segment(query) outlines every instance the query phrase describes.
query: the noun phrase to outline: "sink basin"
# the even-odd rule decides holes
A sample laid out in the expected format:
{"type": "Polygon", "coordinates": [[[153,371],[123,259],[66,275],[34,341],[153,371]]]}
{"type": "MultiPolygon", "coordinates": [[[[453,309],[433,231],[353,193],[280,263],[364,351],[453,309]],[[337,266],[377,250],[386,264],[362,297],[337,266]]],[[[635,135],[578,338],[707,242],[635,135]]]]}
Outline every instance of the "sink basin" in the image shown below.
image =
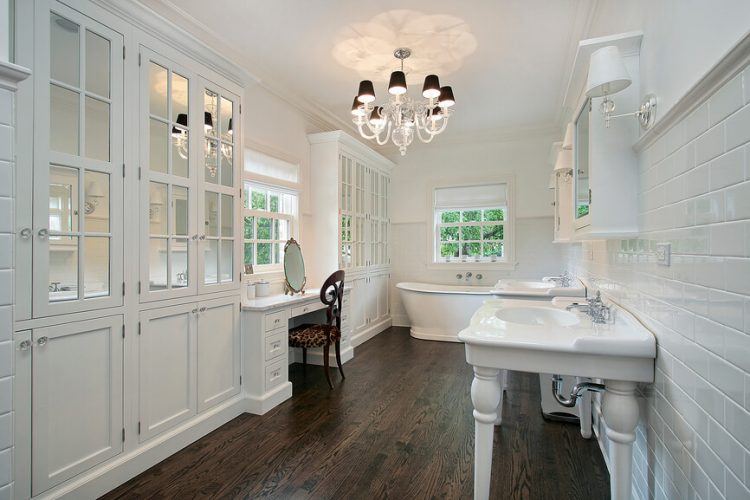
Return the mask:
{"type": "Polygon", "coordinates": [[[584,297],[586,293],[585,289],[581,283],[576,280],[572,287],[559,287],[556,283],[548,281],[534,280],[503,279],[498,281],[490,292],[494,295],[508,297],[554,297],[559,296],[580,297],[584,297]]]}
{"type": "Polygon", "coordinates": [[[499,319],[508,323],[513,323],[523,325],[550,326],[560,326],[564,327],[579,324],[580,320],[579,316],[568,311],[549,307],[527,306],[523,307],[507,307],[496,310],[495,315],[499,319]]]}

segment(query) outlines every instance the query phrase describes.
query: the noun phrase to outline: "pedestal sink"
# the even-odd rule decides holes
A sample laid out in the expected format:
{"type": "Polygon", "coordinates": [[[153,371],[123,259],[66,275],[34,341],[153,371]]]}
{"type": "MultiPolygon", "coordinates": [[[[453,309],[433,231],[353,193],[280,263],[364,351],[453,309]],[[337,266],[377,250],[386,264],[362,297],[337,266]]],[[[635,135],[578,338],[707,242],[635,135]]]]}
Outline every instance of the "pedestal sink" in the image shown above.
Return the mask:
{"type": "Polygon", "coordinates": [[[532,280],[503,279],[498,281],[491,291],[493,295],[505,297],[537,297],[541,298],[546,297],[566,296],[571,297],[584,297],[586,294],[586,289],[580,281],[575,280],[573,285],[568,287],[562,287],[551,281],[532,280]]]}
{"type": "Polygon", "coordinates": [[[638,417],[638,407],[635,392],[637,382],[654,382],[655,337],[634,317],[622,308],[612,305],[612,321],[606,324],[596,324],[584,313],[565,310],[565,303],[497,299],[488,301],[473,315],[470,325],[459,333],[458,338],[465,343],[467,362],[475,367],[471,390],[475,422],[475,500],[489,499],[489,489],[494,425],[501,423],[498,413],[502,403],[502,382],[505,369],[538,373],[542,372],[603,379],[606,388],[602,401],[602,412],[610,442],[611,496],[613,500],[631,500],[632,443],[636,440],[634,432],[638,417]]]}

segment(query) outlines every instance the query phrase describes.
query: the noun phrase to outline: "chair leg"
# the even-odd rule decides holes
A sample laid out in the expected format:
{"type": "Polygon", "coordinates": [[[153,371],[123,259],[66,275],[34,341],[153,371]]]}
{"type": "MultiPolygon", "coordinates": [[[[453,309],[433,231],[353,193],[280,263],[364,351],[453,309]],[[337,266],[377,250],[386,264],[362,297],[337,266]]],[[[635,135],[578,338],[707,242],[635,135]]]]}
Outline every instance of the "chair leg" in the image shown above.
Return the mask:
{"type": "Polygon", "coordinates": [[[343,371],[341,359],[340,348],[340,341],[335,342],[335,348],[336,358],[338,366],[342,379],[345,379],[344,371],[343,371]]]}
{"type": "Polygon", "coordinates": [[[330,389],[333,389],[333,385],[330,377],[329,366],[329,346],[327,343],[324,347],[324,367],[326,378],[328,382],[330,389]]]}
{"type": "Polygon", "coordinates": [[[306,366],[307,362],[307,348],[302,348],[303,366],[304,367],[306,366]]]}

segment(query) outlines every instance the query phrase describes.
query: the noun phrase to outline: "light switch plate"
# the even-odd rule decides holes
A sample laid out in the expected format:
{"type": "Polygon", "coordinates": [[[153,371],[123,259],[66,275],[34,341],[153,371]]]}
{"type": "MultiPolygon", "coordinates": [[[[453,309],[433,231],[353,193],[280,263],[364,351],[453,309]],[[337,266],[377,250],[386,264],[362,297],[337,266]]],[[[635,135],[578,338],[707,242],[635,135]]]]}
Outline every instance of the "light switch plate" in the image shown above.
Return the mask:
{"type": "Polygon", "coordinates": [[[656,258],[657,264],[664,266],[671,266],[671,243],[656,243],[656,258]]]}

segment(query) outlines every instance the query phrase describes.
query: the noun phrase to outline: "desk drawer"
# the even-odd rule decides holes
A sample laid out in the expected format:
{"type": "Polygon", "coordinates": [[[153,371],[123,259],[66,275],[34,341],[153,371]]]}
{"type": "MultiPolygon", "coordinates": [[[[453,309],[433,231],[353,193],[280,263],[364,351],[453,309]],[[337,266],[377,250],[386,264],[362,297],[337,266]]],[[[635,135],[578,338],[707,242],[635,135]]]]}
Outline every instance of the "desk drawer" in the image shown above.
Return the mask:
{"type": "Polygon", "coordinates": [[[312,303],[298,306],[291,309],[291,316],[294,317],[300,316],[316,310],[323,309],[326,307],[322,302],[317,301],[312,303]]]}
{"type": "Polygon", "coordinates": [[[265,390],[266,392],[281,384],[286,381],[288,368],[286,356],[282,356],[275,361],[267,365],[265,369],[265,390]]]}
{"type": "Polygon", "coordinates": [[[288,309],[283,309],[278,311],[266,314],[265,317],[265,331],[269,331],[274,330],[280,328],[288,328],[289,313],[288,309]]]}
{"type": "Polygon", "coordinates": [[[272,332],[265,340],[265,360],[268,361],[273,359],[289,351],[288,350],[287,331],[281,330],[276,333],[272,332]]]}

